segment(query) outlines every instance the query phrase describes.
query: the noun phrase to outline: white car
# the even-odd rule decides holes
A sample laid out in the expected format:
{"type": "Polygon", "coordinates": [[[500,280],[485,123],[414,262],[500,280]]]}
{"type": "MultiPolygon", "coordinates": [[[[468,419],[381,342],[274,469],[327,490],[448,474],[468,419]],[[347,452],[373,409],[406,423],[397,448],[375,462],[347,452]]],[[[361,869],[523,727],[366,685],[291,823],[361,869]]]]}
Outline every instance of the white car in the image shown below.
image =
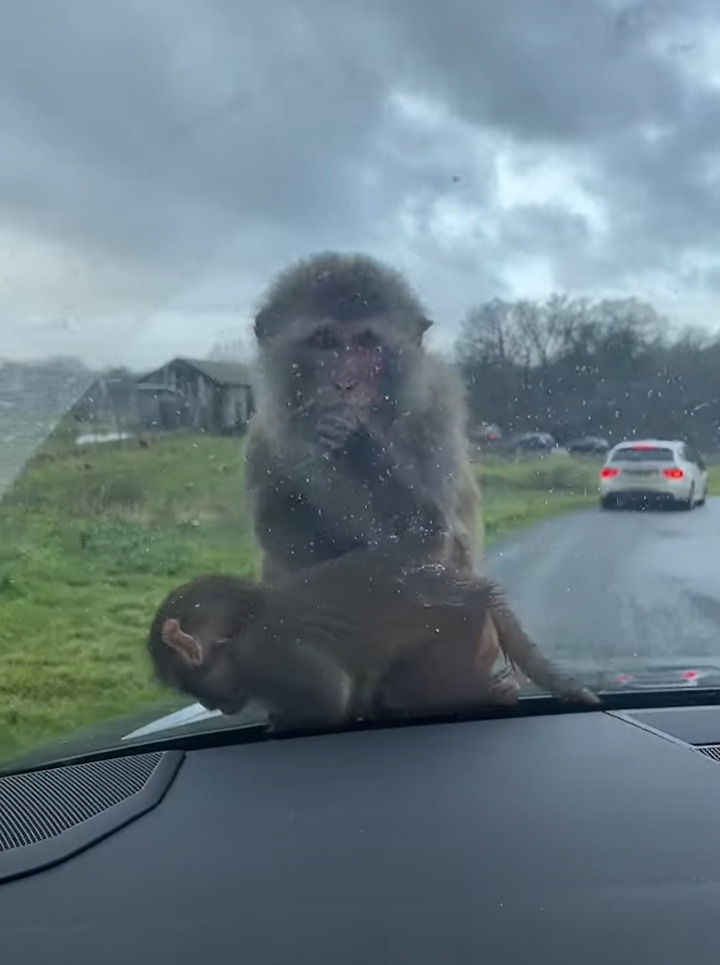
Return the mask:
{"type": "Polygon", "coordinates": [[[663,440],[652,439],[627,441],[614,446],[608,454],[600,474],[599,494],[601,508],[606,509],[614,508],[621,502],[660,500],[688,509],[705,503],[708,491],[708,474],[702,457],[690,445],[678,440],[663,440]]]}

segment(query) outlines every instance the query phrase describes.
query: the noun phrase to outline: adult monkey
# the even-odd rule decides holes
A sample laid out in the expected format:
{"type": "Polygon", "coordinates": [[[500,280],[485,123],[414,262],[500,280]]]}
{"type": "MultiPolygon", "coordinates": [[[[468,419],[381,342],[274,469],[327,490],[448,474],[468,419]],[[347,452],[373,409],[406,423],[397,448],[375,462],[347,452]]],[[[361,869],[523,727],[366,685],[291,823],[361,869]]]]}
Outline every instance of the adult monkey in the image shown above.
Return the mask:
{"type": "MultiPolygon", "coordinates": [[[[247,484],[256,537],[262,550],[262,581],[270,582],[362,547],[377,547],[388,541],[400,541],[408,547],[408,555],[449,563],[460,572],[474,572],[480,564],[483,550],[480,491],[469,460],[464,389],[455,371],[424,350],[423,337],[432,324],[421,302],[401,275],[375,259],[359,254],[320,253],[289,267],[270,285],[254,321],[260,366],[256,388],[257,402],[246,449],[247,484]]],[[[499,645],[495,626],[490,623],[479,648],[496,652],[498,664],[490,697],[504,703],[518,689],[518,680],[499,645]]],[[[406,678],[406,687],[419,693],[446,677],[440,650],[425,662],[415,681],[406,678]]]]}
{"type": "Polygon", "coordinates": [[[461,383],[454,371],[426,353],[422,338],[432,324],[416,295],[400,275],[373,258],[325,252],[298,263],[281,273],[268,290],[254,322],[260,360],[257,403],[247,445],[247,481],[256,536],[262,551],[262,577],[267,582],[363,546],[377,546],[388,540],[408,540],[430,559],[448,560],[461,570],[472,571],[482,554],[480,494],[468,456],[465,403],[461,383]]]}

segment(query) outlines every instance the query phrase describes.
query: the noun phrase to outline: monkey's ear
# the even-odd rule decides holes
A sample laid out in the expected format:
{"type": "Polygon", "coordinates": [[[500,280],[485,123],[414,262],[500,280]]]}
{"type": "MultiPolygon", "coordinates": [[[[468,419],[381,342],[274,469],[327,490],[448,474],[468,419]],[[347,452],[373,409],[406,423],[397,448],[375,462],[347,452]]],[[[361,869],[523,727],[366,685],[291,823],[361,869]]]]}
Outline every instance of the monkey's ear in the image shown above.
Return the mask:
{"type": "Polygon", "coordinates": [[[176,619],[168,619],[163,626],[161,637],[164,644],[173,650],[186,662],[194,667],[199,667],[203,662],[204,658],[203,649],[196,638],[182,630],[179,623],[176,619]]]}
{"type": "Polygon", "coordinates": [[[277,320],[273,313],[262,309],[256,316],[254,321],[253,330],[256,338],[260,343],[277,332],[277,320]]]}
{"type": "Polygon", "coordinates": [[[420,316],[417,318],[416,329],[418,343],[421,342],[424,335],[434,323],[433,321],[425,316],[420,316]]]}

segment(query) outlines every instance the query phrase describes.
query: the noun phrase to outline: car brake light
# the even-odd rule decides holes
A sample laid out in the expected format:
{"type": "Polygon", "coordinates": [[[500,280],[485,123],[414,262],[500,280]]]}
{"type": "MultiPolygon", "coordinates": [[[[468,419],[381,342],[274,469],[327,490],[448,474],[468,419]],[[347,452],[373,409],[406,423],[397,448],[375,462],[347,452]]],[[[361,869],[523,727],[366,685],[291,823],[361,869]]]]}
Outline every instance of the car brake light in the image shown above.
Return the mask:
{"type": "Polygon", "coordinates": [[[619,470],[612,468],[603,468],[600,474],[602,478],[613,478],[619,474],[619,470]]]}
{"type": "Polygon", "coordinates": [[[629,674],[625,674],[621,673],[616,676],[616,682],[622,684],[626,684],[631,682],[632,678],[629,674]]]}
{"type": "Polygon", "coordinates": [[[680,675],[684,680],[689,681],[697,680],[699,676],[699,672],[695,670],[689,670],[681,673],[680,675]]]}
{"type": "Polygon", "coordinates": [[[663,470],[664,476],[670,479],[679,479],[683,478],[684,474],[682,469],[674,468],[676,469],[667,469],[663,470]]]}

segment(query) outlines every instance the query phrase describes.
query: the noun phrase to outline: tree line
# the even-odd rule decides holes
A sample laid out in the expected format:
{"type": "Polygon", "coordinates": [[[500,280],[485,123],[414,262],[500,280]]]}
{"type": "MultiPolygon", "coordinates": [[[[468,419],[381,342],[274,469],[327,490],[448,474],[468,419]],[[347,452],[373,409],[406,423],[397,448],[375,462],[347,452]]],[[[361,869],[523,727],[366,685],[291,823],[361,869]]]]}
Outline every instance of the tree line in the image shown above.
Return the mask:
{"type": "Polygon", "coordinates": [[[601,435],[612,441],[631,436],[682,437],[705,449],[720,448],[720,336],[693,329],[676,330],[649,304],[634,298],[596,300],[554,294],[544,302],[493,300],[472,308],[463,320],[455,348],[455,358],[466,383],[472,419],[476,422],[495,422],[509,432],[549,431],[561,442],[587,435],[601,435]]]}

